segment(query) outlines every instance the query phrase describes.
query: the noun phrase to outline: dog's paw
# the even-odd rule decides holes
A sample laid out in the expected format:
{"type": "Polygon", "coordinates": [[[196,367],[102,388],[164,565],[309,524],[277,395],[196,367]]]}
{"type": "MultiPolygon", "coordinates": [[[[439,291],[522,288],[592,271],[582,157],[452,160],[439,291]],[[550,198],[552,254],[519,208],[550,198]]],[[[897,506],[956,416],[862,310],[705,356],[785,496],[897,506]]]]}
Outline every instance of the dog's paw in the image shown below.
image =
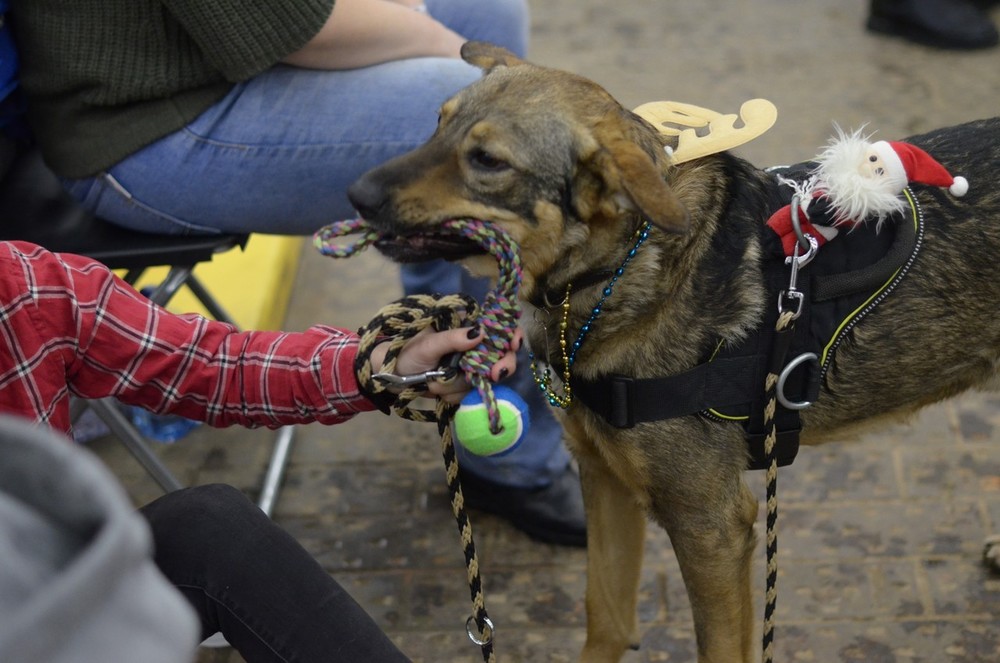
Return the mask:
{"type": "Polygon", "coordinates": [[[983,560],[992,572],[1000,574],[1000,535],[991,535],[984,540],[983,560]]]}

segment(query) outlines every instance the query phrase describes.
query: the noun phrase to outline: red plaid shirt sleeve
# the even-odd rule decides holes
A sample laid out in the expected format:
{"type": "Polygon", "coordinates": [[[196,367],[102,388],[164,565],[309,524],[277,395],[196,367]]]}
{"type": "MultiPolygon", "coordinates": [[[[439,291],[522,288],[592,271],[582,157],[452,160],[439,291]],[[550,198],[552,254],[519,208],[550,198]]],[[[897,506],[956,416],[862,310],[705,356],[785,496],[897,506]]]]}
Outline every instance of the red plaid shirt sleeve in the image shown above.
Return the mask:
{"type": "Polygon", "coordinates": [[[233,425],[274,427],[295,423],[339,423],[359,412],[373,410],[375,406],[359,392],[353,369],[359,339],[352,331],[318,325],[302,333],[240,331],[230,325],[195,315],[174,315],[154,305],[99,263],[86,258],[67,254],[55,255],[29,243],[0,242],[0,353],[0,411],[27,416],[61,430],[69,430],[68,394],[89,398],[112,397],[159,412],[171,412],[219,426],[233,425]]]}

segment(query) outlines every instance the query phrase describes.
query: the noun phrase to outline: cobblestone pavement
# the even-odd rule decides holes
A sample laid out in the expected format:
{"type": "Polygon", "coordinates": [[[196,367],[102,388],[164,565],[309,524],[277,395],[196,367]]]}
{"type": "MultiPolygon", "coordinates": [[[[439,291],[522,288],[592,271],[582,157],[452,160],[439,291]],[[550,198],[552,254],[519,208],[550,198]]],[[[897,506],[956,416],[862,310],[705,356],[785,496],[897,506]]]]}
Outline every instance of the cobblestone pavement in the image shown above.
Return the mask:
{"type": "MultiPolygon", "coordinates": [[[[1000,580],[980,567],[981,540],[1000,525],[1000,395],[972,394],[928,408],[918,419],[856,442],[803,450],[794,465],[779,472],[779,565],[776,658],[778,662],[957,663],[1000,661],[1000,580]]],[[[802,161],[814,155],[832,133],[833,122],[850,129],[866,124],[879,138],[896,139],[940,126],[997,114],[1000,109],[1000,49],[979,53],[937,52],[864,32],[867,3],[857,0],[740,1],[534,0],[532,60],[592,77],[631,108],[647,101],[674,99],[734,113],[742,101],[757,96],[773,100],[780,112],[775,128],[737,152],[762,166],[802,161]]],[[[457,530],[449,511],[435,427],[373,414],[334,428],[301,427],[275,517],[341,581],[415,661],[441,663],[482,659],[463,631],[470,604],[457,530]]],[[[497,655],[500,662],[558,662],[575,660],[586,632],[583,603],[585,552],[537,544],[493,517],[473,512],[488,608],[497,625],[497,655]]],[[[305,247],[286,327],[299,330],[319,321],[357,328],[400,292],[394,268],[375,254],[334,262],[305,247]]],[[[624,656],[627,662],[695,661],[696,652],[687,600],[668,539],[654,528],[648,535],[640,599],[642,649],[624,656]]],[[[199,430],[180,443],[160,449],[167,463],[188,482],[226,481],[255,494],[269,453],[270,431],[199,430]]],[[[158,496],[155,486],[114,441],[102,440],[93,445],[124,480],[137,504],[158,496]]],[[[239,656],[223,649],[202,651],[201,663],[238,663],[239,656]]],[[[762,606],[763,549],[757,559],[759,610],[762,606]]],[[[748,474],[749,484],[763,495],[763,475],[748,474]]]]}

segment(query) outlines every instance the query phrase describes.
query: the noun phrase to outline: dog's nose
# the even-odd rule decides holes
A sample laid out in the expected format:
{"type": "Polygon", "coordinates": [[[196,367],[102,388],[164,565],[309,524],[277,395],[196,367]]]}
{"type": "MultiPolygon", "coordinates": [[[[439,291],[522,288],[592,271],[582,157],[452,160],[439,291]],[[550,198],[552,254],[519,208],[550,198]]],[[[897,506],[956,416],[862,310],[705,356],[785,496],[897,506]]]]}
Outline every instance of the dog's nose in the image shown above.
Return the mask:
{"type": "Polygon", "coordinates": [[[375,218],[388,201],[383,188],[373,177],[366,174],[354,182],[348,189],[347,193],[349,200],[362,217],[369,220],[375,218]]]}

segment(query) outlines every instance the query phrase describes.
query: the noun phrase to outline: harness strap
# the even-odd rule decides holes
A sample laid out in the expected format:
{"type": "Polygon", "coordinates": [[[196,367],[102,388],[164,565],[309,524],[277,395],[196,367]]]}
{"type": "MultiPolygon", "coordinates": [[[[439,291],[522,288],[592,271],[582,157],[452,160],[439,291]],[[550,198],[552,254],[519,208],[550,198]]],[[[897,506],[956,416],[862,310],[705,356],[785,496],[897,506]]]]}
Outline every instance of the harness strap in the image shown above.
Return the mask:
{"type": "MultiPolygon", "coordinates": [[[[612,375],[597,381],[573,380],[573,396],[613,426],[620,429],[631,428],[640,423],[702,413],[710,409],[740,406],[756,402],[762,377],[760,357],[750,356],[723,358],[702,364],[677,375],[656,378],[638,379],[620,375],[612,375]]],[[[799,433],[801,429],[797,412],[778,408],[776,456],[780,467],[793,463],[799,449],[799,433]]],[[[762,427],[748,426],[745,436],[750,457],[748,470],[766,469],[765,441],[766,433],[762,427]]]]}
{"type": "Polygon", "coordinates": [[[748,375],[757,375],[759,360],[755,355],[720,359],[702,364],[680,374],[655,378],[639,379],[615,374],[596,381],[573,380],[573,395],[616,428],[631,428],[637,424],[698,413],[712,407],[732,406],[746,403],[750,400],[748,375]]]}
{"type": "Polygon", "coordinates": [[[622,375],[611,375],[599,381],[573,380],[573,396],[616,428],[631,428],[639,423],[694,414],[712,407],[722,407],[746,403],[751,384],[760,383],[756,379],[759,360],[753,356],[720,359],[702,364],[682,373],[663,377],[638,379],[622,375]]]}
{"type": "MultiPolygon", "coordinates": [[[[748,465],[749,470],[770,470],[772,458],[780,468],[792,464],[798,453],[801,423],[798,411],[770,404],[771,399],[765,391],[752,387],[751,404],[745,424],[745,437],[750,458],[748,465]],[[773,436],[772,448],[768,447],[768,436],[773,436]],[[767,416],[770,412],[770,422],[767,416]]],[[[795,324],[779,325],[772,329],[768,328],[762,329],[759,342],[765,345],[758,351],[768,353],[764,371],[767,376],[777,376],[783,371],[795,334],[795,324]]],[[[819,390],[817,375],[803,368],[792,375],[795,393],[805,393],[806,400],[814,400],[819,390]]],[[[754,375],[751,384],[763,384],[763,380],[754,375]]]]}

